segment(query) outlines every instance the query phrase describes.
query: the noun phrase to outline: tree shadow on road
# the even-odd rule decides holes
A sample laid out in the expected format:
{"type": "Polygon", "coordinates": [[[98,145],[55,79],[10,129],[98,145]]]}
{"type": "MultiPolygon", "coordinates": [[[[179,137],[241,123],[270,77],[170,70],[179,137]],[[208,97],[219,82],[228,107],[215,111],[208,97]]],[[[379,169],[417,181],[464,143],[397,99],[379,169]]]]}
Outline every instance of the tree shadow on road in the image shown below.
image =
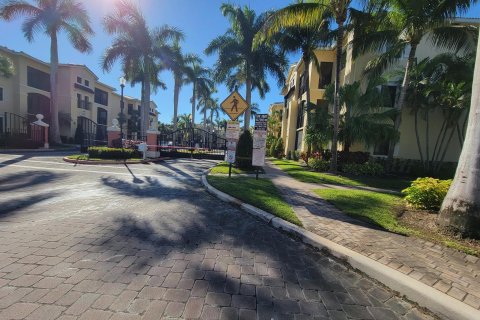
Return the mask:
{"type": "Polygon", "coordinates": [[[53,173],[49,171],[38,170],[36,171],[29,171],[9,174],[4,176],[0,177],[0,192],[12,191],[14,190],[37,186],[37,185],[50,183],[56,180],[65,178],[68,175],[66,174],[53,173]]]}
{"type": "Polygon", "coordinates": [[[26,209],[41,202],[55,197],[60,194],[57,192],[50,192],[41,194],[38,195],[21,197],[21,198],[10,199],[4,202],[0,202],[0,221],[6,218],[8,218],[16,214],[21,210],[26,209]]]}

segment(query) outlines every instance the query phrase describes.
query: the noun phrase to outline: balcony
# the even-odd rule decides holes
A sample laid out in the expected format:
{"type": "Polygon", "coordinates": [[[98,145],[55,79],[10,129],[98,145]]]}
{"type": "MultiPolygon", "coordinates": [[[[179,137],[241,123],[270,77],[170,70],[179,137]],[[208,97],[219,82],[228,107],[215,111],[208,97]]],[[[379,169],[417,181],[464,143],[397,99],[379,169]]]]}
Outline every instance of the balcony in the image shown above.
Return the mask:
{"type": "Polygon", "coordinates": [[[93,103],[85,100],[77,100],[77,107],[83,109],[87,110],[91,110],[92,104],[93,103]]]}

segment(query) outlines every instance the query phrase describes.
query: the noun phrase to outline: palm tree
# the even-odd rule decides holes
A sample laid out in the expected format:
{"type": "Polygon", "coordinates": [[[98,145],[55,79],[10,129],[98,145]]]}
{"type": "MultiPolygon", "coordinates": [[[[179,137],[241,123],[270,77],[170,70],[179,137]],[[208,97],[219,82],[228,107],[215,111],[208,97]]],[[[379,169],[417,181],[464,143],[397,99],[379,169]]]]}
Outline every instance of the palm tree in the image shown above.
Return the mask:
{"type": "Polygon", "coordinates": [[[0,17],[8,21],[13,19],[18,16],[23,15],[27,17],[22,26],[22,31],[29,42],[33,41],[36,34],[42,29],[50,38],[50,111],[51,115],[50,132],[50,140],[54,143],[61,143],[57,99],[58,99],[57,84],[57,73],[59,60],[58,55],[58,33],[64,31],[67,35],[74,48],[82,52],[91,52],[91,45],[87,37],[94,34],[90,24],[90,19],[82,3],[72,0],[35,0],[36,6],[31,4],[27,1],[21,0],[11,0],[3,3],[0,7],[0,17]]]}
{"type": "Polygon", "coordinates": [[[475,65],[470,109],[465,139],[453,182],[441,206],[438,222],[444,227],[460,231],[464,236],[480,237],[480,196],[480,159],[480,42],[478,42],[476,54],[476,61],[475,65]]]}
{"type": "MultiPolygon", "coordinates": [[[[458,50],[462,49],[467,50],[473,49],[471,28],[455,26],[450,23],[456,14],[465,13],[476,0],[451,0],[447,1],[425,0],[391,0],[386,2],[388,6],[386,11],[374,14],[359,15],[358,23],[355,24],[354,55],[370,51],[376,52],[384,50],[384,52],[373,59],[367,67],[367,71],[377,76],[390,65],[399,61],[406,52],[408,56],[404,69],[405,70],[399,96],[395,106],[399,111],[395,120],[395,129],[399,128],[401,121],[401,110],[405,105],[411,71],[414,66],[417,48],[421,40],[428,35],[434,46],[458,50]]],[[[389,152],[389,159],[393,158],[395,142],[391,142],[389,152]]]]}
{"type": "Polygon", "coordinates": [[[173,51],[171,45],[171,41],[176,41],[183,38],[183,34],[178,29],[168,26],[152,29],[149,28],[144,17],[137,6],[126,0],[116,2],[115,8],[115,12],[105,17],[103,22],[105,29],[108,33],[116,36],[111,46],[107,48],[102,59],[102,66],[104,70],[110,71],[115,61],[121,60],[123,70],[125,74],[143,74],[142,87],[142,95],[141,136],[145,136],[149,121],[149,112],[152,78],[156,78],[164,63],[173,58],[173,51]]]}
{"type": "MultiPolygon", "coordinates": [[[[245,84],[246,88],[245,98],[249,107],[251,104],[251,93],[254,87],[253,81],[255,81],[255,87],[264,89],[264,92],[269,89],[265,79],[267,71],[277,79],[279,86],[283,85],[285,79],[284,75],[287,62],[283,53],[273,46],[266,43],[259,44],[254,48],[253,41],[255,35],[261,28],[271,13],[267,12],[257,16],[254,11],[246,6],[242,8],[231,4],[222,4],[221,7],[222,14],[230,21],[230,27],[224,35],[218,37],[211,41],[205,51],[207,55],[218,52],[218,57],[215,67],[215,81],[223,82],[233,78],[240,84],[245,84]]],[[[245,122],[244,129],[248,130],[250,123],[250,108],[247,109],[245,115],[245,122]]]]}
{"type": "MultiPolygon", "coordinates": [[[[342,141],[344,152],[349,152],[350,146],[356,142],[364,143],[366,147],[385,140],[393,140],[398,136],[398,132],[394,129],[392,120],[396,112],[396,109],[386,108],[384,103],[386,99],[378,87],[387,82],[383,79],[379,78],[370,80],[365,91],[360,90],[361,85],[358,81],[341,87],[339,93],[339,98],[340,105],[345,106],[345,112],[340,116],[339,133],[339,141],[342,141]]],[[[325,95],[330,104],[334,99],[334,87],[330,84],[326,89],[325,95]]]]}
{"type": "Polygon", "coordinates": [[[190,70],[188,74],[191,83],[193,88],[191,100],[192,104],[192,121],[191,123],[193,127],[195,123],[195,116],[196,98],[205,94],[211,91],[214,85],[214,83],[210,78],[211,73],[209,69],[201,66],[202,60],[197,57],[196,59],[192,59],[190,63],[190,70]]]}
{"type": "Polygon", "coordinates": [[[193,72],[191,65],[195,63],[200,63],[200,59],[197,55],[191,54],[183,54],[180,46],[179,41],[175,41],[173,47],[173,51],[174,55],[172,59],[167,63],[167,68],[171,70],[173,74],[174,80],[174,112],[173,120],[174,131],[177,127],[178,101],[181,88],[186,84],[190,82],[193,72]]]}
{"type": "Polygon", "coordinates": [[[211,96],[212,92],[210,90],[206,90],[204,91],[199,93],[199,98],[197,108],[198,112],[199,110],[203,115],[203,127],[206,132],[207,129],[207,119],[208,121],[207,113],[216,102],[211,96]]]}
{"type": "Polygon", "coordinates": [[[15,69],[12,61],[7,57],[0,55],[0,75],[6,78],[12,77],[15,72],[15,69]]]}
{"type": "MultiPolygon", "coordinates": [[[[220,106],[218,100],[218,98],[214,98],[216,99],[213,99],[212,104],[211,104],[209,109],[210,113],[210,123],[212,127],[212,129],[214,129],[214,125],[215,123],[213,120],[215,115],[215,121],[217,121],[220,114],[221,107],[220,106]]],[[[210,129],[209,131],[211,131],[210,129]]]]}

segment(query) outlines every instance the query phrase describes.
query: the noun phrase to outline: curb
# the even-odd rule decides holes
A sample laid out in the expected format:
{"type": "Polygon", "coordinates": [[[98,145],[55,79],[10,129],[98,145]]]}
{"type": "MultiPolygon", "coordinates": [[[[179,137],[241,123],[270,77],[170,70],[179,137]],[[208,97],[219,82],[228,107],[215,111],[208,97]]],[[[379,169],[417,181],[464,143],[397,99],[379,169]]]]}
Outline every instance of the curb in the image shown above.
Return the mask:
{"type": "Polygon", "coordinates": [[[210,169],[202,174],[201,180],[207,191],[223,201],[231,203],[238,206],[253,216],[266,222],[273,227],[283,231],[293,236],[306,244],[326,252],[339,259],[347,263],[354,268],[364,273],[421,306],[426,308],[438,315],[447,319],[458,320],[469,320],[480,319],[480,311],[474,308],[396,270],[388,267],[374,260],[325,238],[297,226],[251,205],[242,202],[242,201],[220,191],[209,184],[206,178],[210,169]]]}
{"type": "Polygon", "coordinates": [[[116,164],[120,165],[129,164],[145,164],[159,162],[165,160],[169,160],[170,158],[169,157],[157,158],[147,160],[137,161],[126,161],[122,162],[105,160],[100,161],[78,160],[70,159],[64,156],[63,161],[70,163],[80,164],[93,165],[107,165],[116,164]]]}

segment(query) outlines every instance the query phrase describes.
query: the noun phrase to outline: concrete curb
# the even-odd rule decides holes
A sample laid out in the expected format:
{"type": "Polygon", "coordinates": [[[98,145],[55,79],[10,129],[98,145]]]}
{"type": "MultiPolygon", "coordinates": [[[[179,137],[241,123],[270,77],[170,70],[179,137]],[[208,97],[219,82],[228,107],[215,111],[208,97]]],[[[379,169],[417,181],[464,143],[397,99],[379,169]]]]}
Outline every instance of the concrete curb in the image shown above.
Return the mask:
{"type": "Polygon", "coordinates": [[[146,160],[138,161],[123,161],[125,162],[113,161],[106,160],[98,161],[80,160],[68,159],[70,158],[64,156],[63,161],[70,163],[80,164],[93,165],[107,165],[116,164],[120,165],[129,164],[147,164],[151,162],[153,163],[158,162],[165,160],[169,160],[171,158],[166,157],[162,158],[158,158],[146,160]]]}
{"type": "Polygon", "coordinates": [[[354,268],[364,273],[421,306],[426,308],[443,318],[455,320],[471,320],[480,319],[480,311],[474,308],[398,271],[388,267],[378,262],[352,250],[342,246],[334,242],[277,217],[271,214],[239,200],[212,187],[208,182],[206,178],[210,170],[206,170],[202,175],[201,180],[207,191],[223,201],[231,203],[238,206],[257,218],[266,222],[275,228],[292,235],[304,243],[320,250],[326,251],[333,256],[346,262],[354,268]]]}

